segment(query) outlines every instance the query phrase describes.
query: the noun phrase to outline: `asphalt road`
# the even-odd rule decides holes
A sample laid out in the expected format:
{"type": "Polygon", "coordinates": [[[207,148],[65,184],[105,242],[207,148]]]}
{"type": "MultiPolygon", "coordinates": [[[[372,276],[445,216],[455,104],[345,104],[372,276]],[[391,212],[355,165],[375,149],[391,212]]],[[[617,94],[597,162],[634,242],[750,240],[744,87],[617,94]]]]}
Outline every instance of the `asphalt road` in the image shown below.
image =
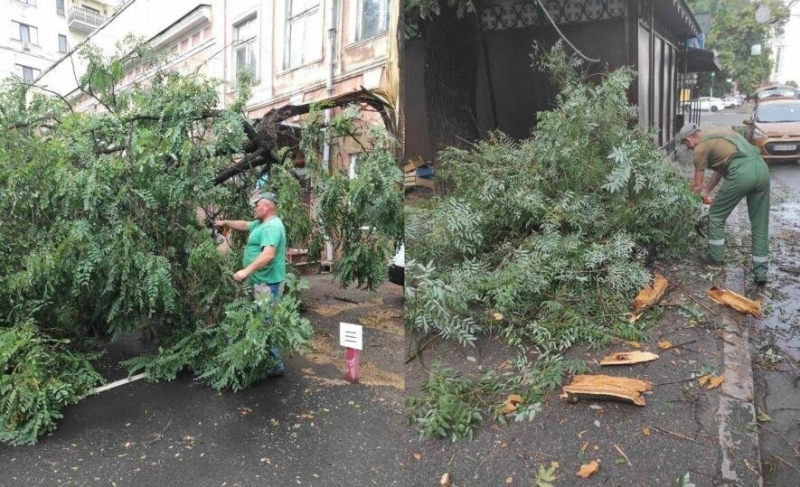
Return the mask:
{"type": "MultiPolygon", "coordinates": [[[[794,162],[770,163],[771,184],[770,239],[770,283],[762,290],[750,288],[749,297],[762,300],[764,318],[750,321],[751,350],[755,392],[755,405],[758,412],[762,413],[758,428],[764,484],[768,486],[800,485],[800,367],[800,193],[800,163],[794,162]]],[[[728,245],[730,251],[738,252],[738,260],[747,266],[749,262],[749,226],[745,209],[746,203],[742,202],[738,221],[729,221],[729,232],[733,233],[735,241],[728,245]]],[[[733,111],[729,110],[712,114],[704,113],[700,126],[722,125],[739,126],[750,110],[746,106],[733,111]]]]}
{"type": "Polygon", "coordinates": [[[746,104],[740,107],[725,109],[717,112],[703,111],[700,114],[700,128],[717,125],[736,126],[743,125],[743,120],[749,117],[749,116],[752,111],[752,105],[746,104]]]}
{"type": "MultiPolygon", "coordinates": [[[[404,457],[403,446],[396,438],[404,433],[402,408],[403,388],[402,363],[402,287],[386,284],[376,293],[341,289],[330,283],[330,275],[309,276],[313,286],[304,299],[315,331],[311,353],[287,359],[287,373],[283,377],[265,380],[241,392],[218,392],[185,373],[175,381],[151,384],[142,380],[103,392],[66,409],[56,431],[32,446],[12,447],[0,444],[0,486],[101,486],[146,485],[193,486],[307,485],[318,486],[357,485],[403,485],[399,477],[404,457]],[[364,347],[361,363],[361,384],[353,385],[343,380],[344,353],[337,342],[339,321],[364,325],[364,347]]],[[[120,359],[136,351],[135,340],[108,345],[120,359]]],[[[106,377],[119,375],[120,371],[101,369],[106,377]]]]}

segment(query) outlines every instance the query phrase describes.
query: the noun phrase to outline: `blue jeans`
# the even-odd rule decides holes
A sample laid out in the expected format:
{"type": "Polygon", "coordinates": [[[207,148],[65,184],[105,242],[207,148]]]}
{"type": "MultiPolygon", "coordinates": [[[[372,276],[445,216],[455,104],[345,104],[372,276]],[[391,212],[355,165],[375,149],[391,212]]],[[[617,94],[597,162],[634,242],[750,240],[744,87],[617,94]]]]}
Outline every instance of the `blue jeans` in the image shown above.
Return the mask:
{"type": "MultiPolygon", "coordinates": [[[[278,283],[258,283],[253,285],[253,291],[254,299],[257,300],[266,297],[268,291],[271,296],[273,301],[276,305],[279,302],[282,295],[284,285],[283,281],[278,283]]],[[[281,372],[284,368],[281,351],[277,347],[272,347],[270,353],[279,363],[275,370],[281,372]]]]}

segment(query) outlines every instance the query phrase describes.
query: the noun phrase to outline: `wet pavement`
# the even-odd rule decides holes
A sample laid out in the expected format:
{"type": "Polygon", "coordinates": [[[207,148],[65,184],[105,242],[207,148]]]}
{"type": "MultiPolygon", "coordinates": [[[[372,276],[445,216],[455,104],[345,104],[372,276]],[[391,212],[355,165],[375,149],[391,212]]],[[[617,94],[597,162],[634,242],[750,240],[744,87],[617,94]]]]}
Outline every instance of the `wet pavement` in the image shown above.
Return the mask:
{"type": "MultiPolygon", "coordinates": [[[[597,350],[574,348],[567,356],[585,359],[593,372],[650,380],[656,386],[645,407],[591,400],[568,405],[559,399],[557,392],[549,394],[542,410],[532,422],[498,426],[486,417],[474,441],[462,440],[456,443],[419,439],[414,428],[406,430],[408,485],[434,485],[447,473],[454,486],[483,485],[536,485],[539,468],[555,467],[555,485],[684,485],[689,482],[697,486],[800,485],[800,404],[797,351],[800,266],[798,258],[800,165],[773,165],[771,282],[763,290],[751,284],[749,225],[744,201],[728,221],[728,246],[733,262],[723,271],[698,265],[693,255],[678,263],[662,263],[661,271],[670,281],[670,288],[661,308],[661,315],[647,326],[641,349],[660,354],[659,360],[647,364],[611,369],[599,367],[597,360],[611,352],[627,350],[623,342],[597,350]],[[764,301],[764,318],[752,319],[711,302],[705,293],[713,284],[764,301]],[[699,386],[697,376],[706,372],[726,378],[719,388],[710,390],[699,386]],[[600,470],[587,480],[576,477],[579,467],[592,459],[600,462],[600,470]],[[663,339],[686,345],[664,352],[657,345],[663,339]]],[[[477,376],[489,369],[500,367],[514,353],[498,341],[483,339],[475,349],[465,349],[448,342],[436,341],[406,368],[406,392],[417,395],[434,362],[477,376]]],[[[739,124],[747,107],[715,118],[706,115],[703,125],[739,124]]],[[[421,337],[408,336],[406,341],[413,350],[421,337]]],[[[688,180],[694,169],[686,159],[683,166],[688,180]]]]}
{"type": "MultiPolygon", "coordinates": [[[[770,232],[770,281],[763,289],[750,285],[744,291],[748,297],[761,300],[764,314],[761,319],[749,319],[748,338],[754,384],[754,403],[762,472],[764,485],[777,487],[800,484],[800,267],[800,162],[771,162],[770,167],[771,183],[770,232]]],[[[728,231],[733,238],[727,244],[730,255],[750,278],[750,229],[745,204],[743,200],[729,220],[728,231]]],[[[706,117],[704,124],[740,124],[734,116],[717,114],[706,117]]]]}
{"type": "Polygon", "coordinates": [[[800,260],[800,195],[797,190],[800,186],[800,163],[772,163],[771,168],[771,206],[770,239],[771,247],[770,282],[762,292],[754,293],[763,299],[765,311],[763,319],[752,321],[751,345],[755,380],[755,404],[762,416],[759,425],[759,438],[765,485],[776,486],[800,485],[800,371],[800,260]]]}
{"type": "MultiPolygon", "coordinates": [[[[175,381],[153,384],[141,380],[103,392],[66,409],[56,431],[33,446],[19,447],[0,446],[0,486],[54,485],[63,486],[102,485],[187,485],[196,486],[303,485],[321,486],[352,485],[355,478],[362,485],[403,485],[398,478],[404,460],[403,447],[396,439],[403,433],[402,318],[402,288],[388,283],[376,293],[340,289],[329,283],[330,275],[307,276],[313,286],[304,299],[315,331],[312,353],[287,359],[287,375],[264,381],[245,391],[219,393],[185,373],[175,381]],[[361,363],[361,384],[355,385],[344,382],[344,353],[338,344],[338,322],[363,324],[365,345],[361,363]]],[[[121,359],[138,349],[131,339],[112,352],[121,359]]],[[[102,370],[107,377],[120,375],[121,370],[102,370]]]]}
{"type": "MultiPolygon", "coordinates": [[[[705,296],[709,286],[724,284],[726,277],[723,272],[710,272],[688,261],[660,265],[658,269],[670,282],[670,289],[659,310],[651,312],[640,350],[659,354],[657,361],[631,366],[601,367],[598,360],[611,353],[636,349],[622,339],[600,349],[572,348],[566,357],[584,359],[593,373],[648,380],[654,384],[654,391],[646,396],[647,405],[643,407],[608,401],[581,401],[575,404],[565,403],[559,398],[560,388],[547,396],[543,409],[531,422],[513,423],[506,427],[495,425],[487,417],[474,441],[461,440],[456,443],[419,439],[412,427],[405,436],[409,451],[409,486],[433,485],[447,472],[456,486],[485,485],[536,485],[538,470],[557,464],[555,485],[679,485],[679,479],[687,479],[699,487],[725,484],[720,434],[720,406],[735,403],[720,389],[701,388],[696,377],[706,373],[723,376],[736,385],[737,379],[727,370],[725,353],[726,325],[737,327],[743,322],[734,312],[721,308],[705,296]],[[580,479],[576,474],[582,465],[593,460],[599,461],[600,470],[589,479],[580,479]],[[658,344],[665,341],[677,346],[665,352],[658,344]]],[[[464,349],[453,343],[437,341],[423,352],[420,359],[409,364],[406,373],[406,394],[417,394],[433,363],[443,364],[469,374],[479,375],[486,370],[498,367],[514,353],[497,340],[484,339],[473,349],[464,349]]],[[[756,452],[739,447],[731,466],[742,485],[751,485],[757,475],[748,469],[745,459],[757,465],[756,452]]],[[[742,446],[747,416],[729,418],[734,441],[742,446]]],[[[734,416],[740,414],[734,405],[734,416]]],[[[408,339],[415,346],[415,337],[408,339]]]]}

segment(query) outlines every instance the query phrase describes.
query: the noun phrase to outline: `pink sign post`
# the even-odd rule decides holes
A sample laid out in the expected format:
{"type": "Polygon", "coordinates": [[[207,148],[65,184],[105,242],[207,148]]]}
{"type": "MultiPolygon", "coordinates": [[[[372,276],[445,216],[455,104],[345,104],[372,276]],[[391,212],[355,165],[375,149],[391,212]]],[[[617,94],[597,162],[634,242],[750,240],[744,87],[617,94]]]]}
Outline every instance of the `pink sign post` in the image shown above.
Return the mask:
{"type": "Polygon", "coordinates": [[[358,383],[360,372],[360,355],[363,345],[363,326],[341,322],[340,325],[340,345],[344,347],[346,351],[345,358],[345,379],[351,383],[358,383]]]}

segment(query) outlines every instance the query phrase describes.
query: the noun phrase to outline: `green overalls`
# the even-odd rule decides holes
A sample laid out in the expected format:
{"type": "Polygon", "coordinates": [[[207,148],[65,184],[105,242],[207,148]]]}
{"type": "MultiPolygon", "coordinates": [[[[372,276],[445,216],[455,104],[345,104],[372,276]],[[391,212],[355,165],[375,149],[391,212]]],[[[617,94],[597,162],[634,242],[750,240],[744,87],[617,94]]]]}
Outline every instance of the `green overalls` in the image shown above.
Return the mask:
{"type": "Polygon", "coordinates": [[[751,225],[751,249],[755,281],[766,281],[767,276],[769,247],[768,236],[770,197],[770,178],[768,166],[761,158],[758,149],[749,143],[744,138],[718,134],[708,134],[702,137],[702,141],[721,138],[736,146],[737,153],[722,172],[724,183],[716,195],[709,211],[709,255],[713,261],[724,261],[725,223],[730,214],[742,198],[746,196],[749,217],[751,225]]]}

